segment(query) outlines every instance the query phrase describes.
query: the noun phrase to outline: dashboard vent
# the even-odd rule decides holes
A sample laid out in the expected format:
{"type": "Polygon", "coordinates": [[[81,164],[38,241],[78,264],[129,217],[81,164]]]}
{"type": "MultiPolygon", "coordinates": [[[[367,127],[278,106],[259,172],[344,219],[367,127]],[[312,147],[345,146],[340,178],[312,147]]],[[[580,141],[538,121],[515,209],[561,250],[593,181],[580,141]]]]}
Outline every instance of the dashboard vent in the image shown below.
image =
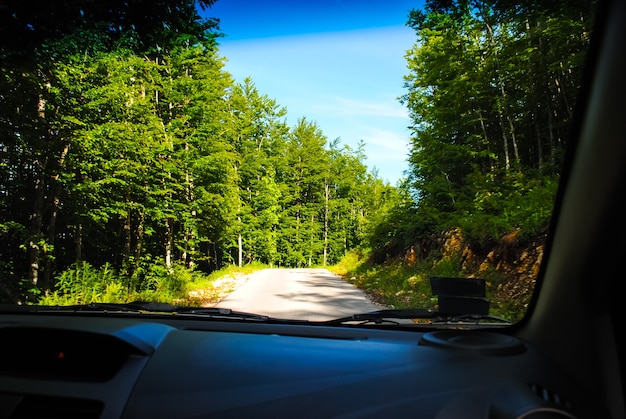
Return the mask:
{"type": "Polygon", "coordinates": [[[128,343],[114,336],[103,334],[61,329],[52,329],[33,327],[7,327],[0,329],[0,361],[0,375],[5,375],[26,378],[48,379],[66,381],[104,382],[112,378],[121,368],[130,355],[139,354],[139,350],[128,343]]]}
{"type": "Polygon", "coordinates": [[[540,398],[546,402],[555,404],[564,408],[571,409],[571,406],[569,402],[561,397],[558,393],[556,393],[545,387],[535,384],[531,383],[530,386],[531,390],[540,398]]]}

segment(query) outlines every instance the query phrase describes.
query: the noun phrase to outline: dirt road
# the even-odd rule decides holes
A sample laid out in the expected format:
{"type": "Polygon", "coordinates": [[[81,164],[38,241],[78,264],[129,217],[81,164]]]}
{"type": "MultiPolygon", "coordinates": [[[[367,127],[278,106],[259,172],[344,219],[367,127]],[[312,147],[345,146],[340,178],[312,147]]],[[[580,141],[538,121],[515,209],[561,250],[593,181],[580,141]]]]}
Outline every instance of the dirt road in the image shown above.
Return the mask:
{"type": "Polygon", "coordinates": [[[371,302],[362,291],[326,269],[265,269],[250,275],[249,279],[215,306],[241,311],[257,313],[279,318],[317,321],[328,320],[357,313],[379,310],[385,308],[371,302]]]}

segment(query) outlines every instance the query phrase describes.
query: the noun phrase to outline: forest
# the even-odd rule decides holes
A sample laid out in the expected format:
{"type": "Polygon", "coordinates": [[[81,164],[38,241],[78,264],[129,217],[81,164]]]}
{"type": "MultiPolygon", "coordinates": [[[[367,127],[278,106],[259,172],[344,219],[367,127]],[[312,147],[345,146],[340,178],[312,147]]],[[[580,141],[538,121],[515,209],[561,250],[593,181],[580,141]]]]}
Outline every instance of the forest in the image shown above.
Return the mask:
{"type": "MultiPolygon", "coordinates": [[[[90,2],[69,0],[39,4],[35,11],[29,1],[11,3],[0,8],[0,302],[33,303],[50,294],[70,292],[91,271],[105,283],[102,294],[119,292],[144,298],[164,287],[180,287],[181,276],[211,273],[227,266],[259,265],[282,267],[333,266],[352,256],[375,268],[412,253],[429,267],[440,255],[441,238],[455,229],[478,254],[512,231],[524,242],[543,236],[549,225],[592,28],[595,1],[427,0],[423,8],[407,10],[407,25],[415,31],[415,44],[406,54],[405,94],[397,99],[408,109],[411,119],[408,175],[397,185],[388,185],[366,167],[365,144],[355,149],[329,137],[304,114],[293,127],[286,124],[286,111],[269,92],[259,92],[251,78],[237,83],[225,69],[221,54],[219,18],[201,19],[199,10],[210,10],[213,0],[175,0],[90,2]]],[[[464,274],[460,261],[450,268],[457,275],[464,274]]]]}

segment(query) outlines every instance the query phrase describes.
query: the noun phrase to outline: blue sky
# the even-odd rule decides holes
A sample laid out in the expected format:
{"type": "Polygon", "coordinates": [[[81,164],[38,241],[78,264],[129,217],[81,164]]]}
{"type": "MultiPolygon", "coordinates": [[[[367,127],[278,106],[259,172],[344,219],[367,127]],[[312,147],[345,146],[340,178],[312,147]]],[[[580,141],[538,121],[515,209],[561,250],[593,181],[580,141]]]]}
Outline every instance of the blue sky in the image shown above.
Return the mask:
{"type": "Polygon", "coordinates": [[[408,167],[406,162],[409,141],[408,112],[396,99],[404,93],[403,76],[407,74],[405,53],[415,43],[415,32],[405,25],[410,8],[420,8],[423,1],[391,0],[384,1],[356,0],[285,1],[219,0],[205,14],[220,19],[220,27],[227,36],[220,40],[220,54],[227,58],[226,69],[239,83],[249,76],[255,84],[260,93],[268,96],[287,109],[287,121],[292,126],[302,117],[317,124],[329,141],[339,137],[341,142],[355,148],[361,140],[365,145],[366,163],[370,170],[376,169],[380,178],[394,185],[408,167]]]}

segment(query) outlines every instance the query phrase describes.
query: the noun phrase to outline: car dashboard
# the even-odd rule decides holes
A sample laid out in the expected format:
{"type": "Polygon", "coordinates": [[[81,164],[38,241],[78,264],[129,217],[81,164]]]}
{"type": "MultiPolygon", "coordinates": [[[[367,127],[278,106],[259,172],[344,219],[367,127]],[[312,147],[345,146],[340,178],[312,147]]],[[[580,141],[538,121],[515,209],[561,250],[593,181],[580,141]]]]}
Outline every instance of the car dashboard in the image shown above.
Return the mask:
{"type": "Polygon", "coordinates": [[[364,327],[332,326],[163,318],[157,316],[113,317],[20,314],[3,317],[0,330],[0,418],[129,418],[305,417],[522,418],[563,418],[604,417],[602,409],[553,362],[528,343],[500,330],[396,330],[364,327]]]}

